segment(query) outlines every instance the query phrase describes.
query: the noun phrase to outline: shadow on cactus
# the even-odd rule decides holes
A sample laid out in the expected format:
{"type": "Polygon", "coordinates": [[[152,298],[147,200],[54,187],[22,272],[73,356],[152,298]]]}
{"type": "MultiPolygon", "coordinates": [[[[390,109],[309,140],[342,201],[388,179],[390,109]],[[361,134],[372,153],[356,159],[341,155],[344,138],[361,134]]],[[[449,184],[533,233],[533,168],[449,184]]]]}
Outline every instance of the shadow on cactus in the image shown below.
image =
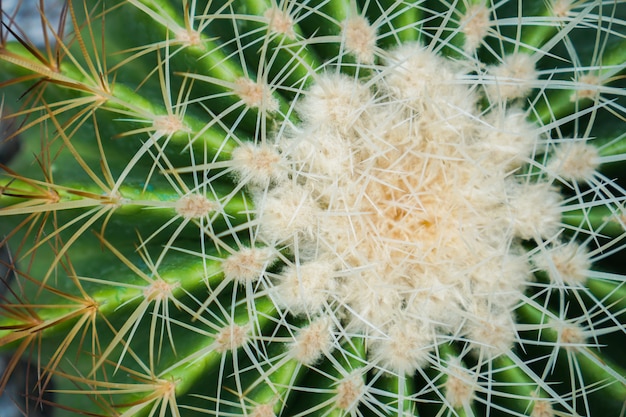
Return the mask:
{"type": "Polygon", "coordinates": [[[626,7],[619,1],[486,2],[404,1],[192,1],[140,0],[88,2],[68,1],[58,26],[42,16],[44,44],[35,44],[9,11],[3,11],[1,62],[4,111],[2,121],[8,146],[21,137],[21,152],[3,166],[1,208],[3,290],[0,308],[0,345],[8,356],[0,387],[8,393],[24,362],[36,370],[12,401],[23,414],[129,416],[581,416],[624,415],[626,382],[622,352],[626,303],[623,267],[626,192],[622,176],[626,149],[626,7]]]}

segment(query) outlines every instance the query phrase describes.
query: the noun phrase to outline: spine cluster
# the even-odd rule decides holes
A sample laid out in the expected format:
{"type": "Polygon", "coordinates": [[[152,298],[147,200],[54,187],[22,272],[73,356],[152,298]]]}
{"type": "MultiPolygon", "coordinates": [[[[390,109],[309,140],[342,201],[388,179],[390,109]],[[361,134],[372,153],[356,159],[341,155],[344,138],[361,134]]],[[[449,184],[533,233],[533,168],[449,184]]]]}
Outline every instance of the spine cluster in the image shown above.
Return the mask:
{"type": "Polygon", "coordinates": [[[341,317],[340,324],[346,333],[357,332],[373,339],[368,347],[370,359],[391,372],[412,374],[419,366],[426,366],[435,347],[453,337],[470,341],[475,348],[489,352],[489,357],[508,351],[514,343],[515,321],[511,315],[532,278],[530,259],[521,242],[533,238],[539,245],[559,238],[563,200],[553,185],[554,177],[546,174],[532,181],[521,175],[523,165],[550,150],[550,140],[523,119],[514,124],[495,126],[489,122],[495,118],[519,119],[520,109],[507,103],[508,93],[492,104],[493,112],[483,112],[477,103],[482,96],[465,74],[471,63],[451,62],[416,44],[388,52],[388,62],[365,80],[338,74],[320,74],[295,107],[301,122],[287,128],[268,143],[235,151],[239,181],[247,185],[254,201],[259,241],[272,248],[281,248],[293,257],[283,269],[268,279],[270,295],[277,305],[296,315],[341,317]],[[275,175],[268,173],[263,154],[273,151],[275,175]],[[241,166],[245,152],[257,155],[241,166]],[[265,187],[258,187],[260,178],[265,179],[265,187]]]}

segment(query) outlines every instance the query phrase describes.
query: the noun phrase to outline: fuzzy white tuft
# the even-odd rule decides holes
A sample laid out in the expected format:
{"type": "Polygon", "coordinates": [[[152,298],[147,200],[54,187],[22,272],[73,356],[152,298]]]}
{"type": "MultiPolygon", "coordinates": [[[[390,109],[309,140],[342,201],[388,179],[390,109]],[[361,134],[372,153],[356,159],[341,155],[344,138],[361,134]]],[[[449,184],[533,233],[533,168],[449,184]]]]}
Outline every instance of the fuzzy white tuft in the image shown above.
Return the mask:
{"type": "Polygon", "coordinates": [[[464,42],[464,49],[468,52],[474,52],[480,45],[483,40],[486,36],[491,25],[489,9],[483,4],[476,3],[469,6],[461,18],[460,25],[462,27],[462,31],[465,37],[464,42]]]}
{"type": "Polygon", "coordinates": [[[249,282],[254,282],[260,279],[267,267],[271,264],[274,259],[274,254],[269,248],[243,248],[242,249],[226,258],[222,263],[222,269],[224,274],[224,278],[229,281],[235,281],[242,284],[249,282]]]}
{"type": "Polygon", "coordinates": [[[591,266],[591,262],[588,251],[583,247],[579,246],[576,242],[568,242],[568,243],[551,247],[543,251],[534,258],[535,264],[542,270],[546,271],[553,282],[559,284],[566,284],[570,286],[578,286],[584,284],[588,277],[591,266]]]}
{"type": "Polygon", "coordinates": [[[342,35],[346,50],[350,53],[356,56],[357,60],[362,63],[371,64],[374,60],[374,50],[376,46],[376,30],[371,26],[366,18],[360,16],[356,16],[347,19],[342,22],[342,35]]]}
{"type": "Polygon", "coordinates": [[[476,383],[473,377],[468,370],[462,367],[462,365],[455,360],[450,364],[446,370],[445,397],[453,408],[458,409],[468,406],[474,397],[476,383]]]}
{"type": "Polygon", "coordinates": [[[288,38],[293,39],[295,38],[294,21],[292,17],[287,13],[283,11],[276,7],[272,7],[265,11],[264,16],[272,32],[284,35],[288,38]]]}
{"type": "Polygon", "coordinates": [[[549,171],[567,180],[583,181],[589,181],[594,177],[600,164],[598,149],[587,143],[578,141],[576,142],[568,142],[558,145],[548,167],[549,171]]]}
{"type": "Polygon", "coordinates": [[[364,393],[365,388],[363,379],[364,377],[361,370],[357,370],[347,376],[337,384],[335,400],[335,404],[338,409],[344,410],[349,412],[356,409],[364,393]]]}
{"type": "Polygon", "coordinates": [[[346,75],[336,74],[325,74],[312,87],[305,97],[299,103],[298,112],[302,119],[312,126],[336,130],[343,132],[347,131],[357,120],[366,107],[365,105],[371,100],[371,94],[369,90],[346,75]]]}
{"type": "Polygon", "coordinates": [[[216,335],[214,343],[214,350],[220,353],[235,350],[248,342],[249,338],[249,330],[248,326],[242,326],[233,324],[225,327],[216,335]]]}
{"type": "Polygon", "coordinates": [[[279,182],[285,178],[285,173],[281,166],[281,156],[274,147],[267,145],[254,145],[245,143],[235,149],[232,154],[233,169],[238,180],[246,184],[250,187],[256,187],[260,188],[267,187],[270,183],[279,182]]]}
{"type": "Polygon", "coordinates": [[[235,81],[234,93],[240,98],[245,105],[251,108],[259,108],[272,113],[278,109],[278,101],[274,98],[273,98],[269,87],[261,82],[255,82],[247,78],[242,77],[235,81]]]}
{"type": "Polygon", "coordinates": [[[538,74],[535,68],[535,62],[532,56],[524,53],[518,53],[506,56],[501,64],[490,68],[490,73],[493,77],[493,84],[487,85],[487,91],[489,96],[492,101],[496,101],[500,100],[505,101],[526,97],[531,91],[538,78],[538,74]]]}
{"type": "Polygon", "coordinates": [[[326,317],[320,317],[315,320],[308,326],[301,329],[296,336],[294,341],[290,346],[290,356],[305,365],[312,365],[321,359],[325,354],[329,354],[332,350],[333,346],[332,326],[330,320],[326,317]]]}
{"type": "Polygon", "coordinates": [[[197,218],[201,218],[218,209],[220,205],[199,194],[189,194],[182,197],[176,202],[175,209],[178,214],[183,217],[188,219],[197,218]]]}

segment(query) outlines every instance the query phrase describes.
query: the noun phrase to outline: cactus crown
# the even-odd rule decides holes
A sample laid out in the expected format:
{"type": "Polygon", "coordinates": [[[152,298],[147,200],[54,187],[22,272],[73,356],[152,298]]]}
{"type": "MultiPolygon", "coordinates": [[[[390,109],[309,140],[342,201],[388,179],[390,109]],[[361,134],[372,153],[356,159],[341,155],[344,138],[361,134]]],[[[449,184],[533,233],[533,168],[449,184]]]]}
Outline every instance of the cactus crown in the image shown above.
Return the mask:
{"type": "Polygon", "coordinates": [[[620,1],[464,2],[382,0],[274,1],[266,0],[196,1],[138,0],[66,1],[57,25],[40,0],[42,37],[38,42],[8,10],[3,10],[1,64],[4,108],[1,191],[3,288],[0,303],[0,346],[9,353],[0,387],[8,399],[15,375],[34,369],[11,402],[26,414],[136,416],[472,416],[483,415],[574,416],[618,412],[626,395],[624,364],[611,347],[624,337],[625,286],[616,261],[623,250],[625,188],[615,166],[624,159],[626,12],[620,1]],[[7,164],[10,148],[19,142],[25,149],[7,164]]]}

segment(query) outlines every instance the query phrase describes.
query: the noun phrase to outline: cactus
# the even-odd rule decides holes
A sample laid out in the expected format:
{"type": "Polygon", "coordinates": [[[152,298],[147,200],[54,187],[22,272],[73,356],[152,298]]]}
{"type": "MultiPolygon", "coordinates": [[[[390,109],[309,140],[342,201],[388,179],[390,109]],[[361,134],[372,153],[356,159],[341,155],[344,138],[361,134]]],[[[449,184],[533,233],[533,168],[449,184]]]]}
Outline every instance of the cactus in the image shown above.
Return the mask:
{"type": "Polygon", "coordinates": [[[623,354],[626,291],[623,272],[626,193],[620,165],[626,154],[626,6],[622,0],[545,1],[263,0],[69,0],[57,25],[41,13],[43,44],[36,45],[8,11],[4,11],[0,56],[4,129],[7,147],[19,140],[23,150],[2,167],[0,204],[3,284],[0,303],[0,346],[8,355],[0,386],[6,399],[12,381],[24,366],[30,371],[12,400],[24,415],[163,416],[618,416],[626,408],[626,376],[623,354]]]}

